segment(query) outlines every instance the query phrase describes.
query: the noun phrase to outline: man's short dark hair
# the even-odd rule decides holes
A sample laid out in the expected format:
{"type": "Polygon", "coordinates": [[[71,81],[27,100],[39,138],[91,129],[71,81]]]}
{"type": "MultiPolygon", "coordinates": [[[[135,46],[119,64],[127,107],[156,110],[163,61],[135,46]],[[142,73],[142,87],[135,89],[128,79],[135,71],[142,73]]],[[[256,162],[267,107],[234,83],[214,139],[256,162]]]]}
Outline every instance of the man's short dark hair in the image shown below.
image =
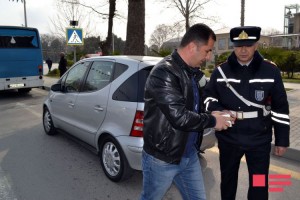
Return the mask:
{"type": "Polygon", "coordinates": [[[204,43],[202,44],[207,44],[208,41],[211,37],[215,42],[216,40],[216,36],[214,32],[211,28],[204,24],[200,23],[199,23],[190,27],[185,34],[182,39],[180,45],[180,47],[184,47],[189,44],[189,43],[194,41],[204,43]]]}

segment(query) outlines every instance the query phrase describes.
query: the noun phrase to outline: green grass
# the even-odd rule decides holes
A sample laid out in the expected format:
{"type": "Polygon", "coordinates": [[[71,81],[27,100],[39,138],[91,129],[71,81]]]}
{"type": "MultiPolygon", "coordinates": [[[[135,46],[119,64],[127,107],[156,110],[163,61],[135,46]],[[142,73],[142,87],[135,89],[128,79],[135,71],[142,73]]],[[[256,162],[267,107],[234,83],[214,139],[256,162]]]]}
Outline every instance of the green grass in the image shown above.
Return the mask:
{"type": "Polygon", "coordinates": [[[292,83],[300,83],[300,78],[295,78],[291,79],[283,78],[283,82],[292,83]]]}

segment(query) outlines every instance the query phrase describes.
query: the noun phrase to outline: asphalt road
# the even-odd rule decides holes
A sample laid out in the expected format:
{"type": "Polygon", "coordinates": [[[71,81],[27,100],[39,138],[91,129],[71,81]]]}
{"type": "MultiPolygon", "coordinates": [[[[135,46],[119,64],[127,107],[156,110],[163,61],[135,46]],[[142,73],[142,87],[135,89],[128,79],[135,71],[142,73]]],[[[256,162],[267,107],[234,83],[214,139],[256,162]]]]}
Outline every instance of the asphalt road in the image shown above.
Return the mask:
{"type": "MultiPolygon", "coordinates": [[[[83,200],[133,200],[138,199],[141,191],[142,183],[142,176],[141,172],[136,172],[131,179],[121,183],[114,183],[107,179],[102,170],[97,155],[88,150],[65,135],[61,134],[54,136],[49,136],[44,133],[42,125],[42,103],[48,92],[40,89],[33,89],[28,95],[21,95],[16,92],[0,93],[0,200],[83,200]]],[[[282,158],[272,156],[270,171],[271,174],[290,174],[292,177],[290,186],[284,186],[284,191],[279,193],[270,193],[270,199],[275,200],[292,200],[299,199],[298,195],[300,186],[300,163],[282,158]]],[[[219,186],[220,178],[218,158],[218,149],[215,147],[205,152],[206,162],[202,162],[204,167],[203,171],[207,195],[207,200],[216,200],[220,199],[220,193],[219,186]]],[[[240,176],[237,197],[236,199],[241,200],[246,199],[247,193],[248,181],[247,169],[245,162],[241,162],[240,176]]],[[[171,187],[163,200],[181,200],[180,195],[175,187],[171,187]]]]}

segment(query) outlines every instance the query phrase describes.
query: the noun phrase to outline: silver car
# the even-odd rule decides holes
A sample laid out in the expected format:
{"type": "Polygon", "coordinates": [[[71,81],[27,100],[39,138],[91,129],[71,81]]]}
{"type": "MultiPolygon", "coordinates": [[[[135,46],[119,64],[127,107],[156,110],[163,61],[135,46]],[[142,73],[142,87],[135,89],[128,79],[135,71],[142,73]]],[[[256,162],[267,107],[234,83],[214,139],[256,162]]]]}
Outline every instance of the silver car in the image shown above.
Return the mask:
{"type": "MultiPolygon", "coordinates": [[[[143,126],[144,90],[145,82],[153,66],[162,59],[158,57],[136,56],[105,56],[84,59],[77,62],[62,76],[56,84],[52,85],[50,92],[43,105],[43,123],[46,134],[53,135],[59,131],[67,133],[95,150],[99,155],[102,168],[109,179],[116,182],[124,180],[130,176],[134,170],[141,170],[141,155],[143,144],[143,140],[142,136],[143,126]]],[[[215,145],[215,140],[214,129],[206,129],[201,149],[204,150],[215,145]]]]}

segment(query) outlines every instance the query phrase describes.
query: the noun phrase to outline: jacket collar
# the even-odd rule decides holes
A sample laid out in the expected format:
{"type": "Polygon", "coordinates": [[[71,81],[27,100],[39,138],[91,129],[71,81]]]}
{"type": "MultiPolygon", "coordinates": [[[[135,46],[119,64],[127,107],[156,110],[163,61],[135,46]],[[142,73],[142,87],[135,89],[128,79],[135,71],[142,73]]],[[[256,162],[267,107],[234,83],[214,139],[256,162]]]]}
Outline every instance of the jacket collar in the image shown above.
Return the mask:
{"type": "Polygon", "coordinates": [[[174,61],[181,69],[186,71],[189,76],[191,76],[195,77],[195,79],[199,81],[204,75],[204,73],[200,70],[198,68],[194,68],[186,64],[185,62],[178,53],[176,48],[172,53],[171,56],[174,61]]]}
{"type": "MultiPolygon", "coordinates": [[[[255,71],[257,71],[260,66],[260,65],[263,60],[263,58],[258,51],[255,51],[254,55],[252,60],[248,66],[250,68],[255,71]]],[[[237,70],[241,68],[241,65],[238,63],[237,58],[234,52],[232,52],[230,56],[228,58],[228,63],[231,67],[233,70],[237,70]],[[237,67],[238,66],[240,67],[237,67]]]]}

